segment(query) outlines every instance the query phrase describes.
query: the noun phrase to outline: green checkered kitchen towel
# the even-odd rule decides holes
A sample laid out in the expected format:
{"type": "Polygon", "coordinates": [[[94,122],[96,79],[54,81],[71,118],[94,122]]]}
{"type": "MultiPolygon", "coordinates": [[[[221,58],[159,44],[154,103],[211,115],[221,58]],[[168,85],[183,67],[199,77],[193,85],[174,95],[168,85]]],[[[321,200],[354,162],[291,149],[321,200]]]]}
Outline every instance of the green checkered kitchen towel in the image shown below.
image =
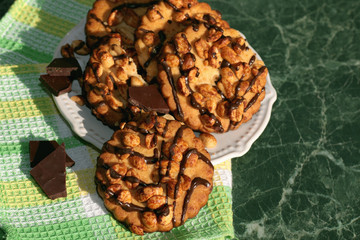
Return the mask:
{"type": "Polygon", "coordinates": [[[142,237],[134,235],[121,224],[117,222],[105,208],[95,189],[94,181],[95,163],[99,152],[76,136],[72,132],[57,110],[50,95],[40,84],[38,78],[52,58],[54,50],[65,34],[84,18],[94,0],[17,0],[0,22],[0,171],[0,228],[6,233],[7,239],[164,239],[221,239],[234,238],[231,187],[231,164],[230,160],[215,167],[214,189],[206,206],[201,210],[196,218],[187,221],[185,225],[166,233],[158,233],[146,234],[142,237]],[[48,199],[29,174],[29,140],[46,140],[58,140],[66,144],[67,153],[76,161],[76,165],[67,171],[67,188],[68,196],[53,201],[48,199]]]}

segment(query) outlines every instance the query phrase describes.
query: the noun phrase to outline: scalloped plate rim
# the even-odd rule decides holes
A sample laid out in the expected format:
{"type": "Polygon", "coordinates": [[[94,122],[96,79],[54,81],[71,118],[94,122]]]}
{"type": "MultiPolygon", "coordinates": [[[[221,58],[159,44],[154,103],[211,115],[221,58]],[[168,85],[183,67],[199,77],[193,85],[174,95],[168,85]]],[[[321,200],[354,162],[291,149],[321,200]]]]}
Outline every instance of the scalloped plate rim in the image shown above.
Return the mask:
{"type": "MultiPolygon", "coordinates": [[[[266,90],[266,94],[259,111],[255,114],[251,120],[246,123],[241,125],[239,129],[222,134],[214,134],[217,139],[220,135],[233,136],[238,132],[240,128],[249,125],[251,126],[250,130],[236,139],[236,143],[234,145],[229,142],[230,147],[227,146],[217,150],[216,149],[207,149],[212,156],[211,162],[215,165],[223,162],[229,159],[242,156],[248,152],[254,142],[258,139],[265,129],[270,120],[273,105],[277,98],[277,93],[270,80],[270,74],[267,75],[266,90]],[[244,143],[242,139],[246,137],[248,137],[244,143]],[[255,123],[260,118],[261,122],[255,123]]],[[[80,137],[100,150],[105,142],[110,139],[109,135],[111,136],[114,131],[110,128],[99,121],[90,111],[86,106],[80,107],[70,99],[71,95],[80,95],[79,89],[76,89],[71,92],[57,97],[53,96],[54,101],[59,111],[74,132],[80,137]],[[95,124],[94,126],[99,127],[103,132],[99,133],[92,128],[84,127],[83,121],[90,120],[89,124],[95,124]],[[91,118],[84,119],[79,112],[86,114],[88,118],[88,113],[91,113],[91,118]]],[[[54,58],[61,57],[60,52],[61,46],[74,40],[80,39],[84,40],[85,36],[84,32],[85,18],[82,21],[66,34],[57,47],[54,53],[54,58]]],[[[85,65],[84,62],[87,57],[76,55],[83,70],[85,65]]],[[[256,54],[259,59],[261,59],[258,53],[250,46],[249,46],[256,54]]],[[[240,32],[244,38],[246,37],[240,32]]],[[[76,86],[74,81],[74,86],[76,86]]]]}

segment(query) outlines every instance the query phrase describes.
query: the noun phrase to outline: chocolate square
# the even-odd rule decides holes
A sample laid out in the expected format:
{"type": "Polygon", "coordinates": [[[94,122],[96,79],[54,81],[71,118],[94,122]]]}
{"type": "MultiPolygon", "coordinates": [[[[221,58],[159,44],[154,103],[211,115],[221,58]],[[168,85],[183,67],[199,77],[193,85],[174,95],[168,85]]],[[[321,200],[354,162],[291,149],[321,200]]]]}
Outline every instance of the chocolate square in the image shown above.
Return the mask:
{"type": "MultiPolygon", "coordinates": [[[[30,157],[30,165],[32,168],[34,167],[42,160],[51,153],[59,146],[61,146],[55,141],[30,141],[29,143],[30,157]]],[[[65,166],[68,167],[72,167],[75,163],[66,153],[66,159],[65,166]]]]}
{"type": "Polygon", "coordinates": [[[56,58],[46,67],[47,73],[51,76],[64,76],[71,77],[71,79],[73,79],[81,77],[82,73],[81,67],[76,59],[76,58],[56,58]]]}
{"type": "Polygon", "coordinates": [[[40,78],[40,80],[42,83],[53,95],[58,96],[71,91],[71,83],[68,77],[60,76],[41,75],[40,78]]]}
{"type": "Polygon", "coordinates": [[[51,153],[36,165],[30,172],[31,175],[39,185],[48,197],[53,200],[60,197],[67,197],[66,185],[66,181],[65,162],[66,155],[64,147],[64,143],[60,146],[59,146],[51,153]]]}
{"type": "Polygon", "coordinates": [[[133,105],[145,110],[146,111],[150,112],[151,111],[156,111],[156,112],[165,114],[169,112],[169,109],[163,97],[160,93],[157,86],[155,85],[148,85],[150,86],[134,87],[129,87],[129,97],[128,102],[133,105]]]}

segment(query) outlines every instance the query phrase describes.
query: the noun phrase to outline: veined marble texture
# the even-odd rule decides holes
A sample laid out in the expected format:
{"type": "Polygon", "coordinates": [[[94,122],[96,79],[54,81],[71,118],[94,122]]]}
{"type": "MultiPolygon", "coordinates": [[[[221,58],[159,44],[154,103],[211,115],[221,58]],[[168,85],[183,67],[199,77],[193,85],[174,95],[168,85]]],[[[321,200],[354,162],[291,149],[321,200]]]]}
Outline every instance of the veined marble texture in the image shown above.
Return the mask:
{"type": "Polygon", "coordinates": [[[328,0],[307,0],[301,1],[289,0],[210,0],[209,4],[223,12],[223,17],[229,21],[230,25],[245,34],[249,42],[258,52],[268,66],[273,85],[277,89],[278,99],[274,106],[270,122],[265,131],[246,155],[232,161],[233,172],[234,222],[237,238],[245,239],[360,239],[360,1],[328,0]]]}

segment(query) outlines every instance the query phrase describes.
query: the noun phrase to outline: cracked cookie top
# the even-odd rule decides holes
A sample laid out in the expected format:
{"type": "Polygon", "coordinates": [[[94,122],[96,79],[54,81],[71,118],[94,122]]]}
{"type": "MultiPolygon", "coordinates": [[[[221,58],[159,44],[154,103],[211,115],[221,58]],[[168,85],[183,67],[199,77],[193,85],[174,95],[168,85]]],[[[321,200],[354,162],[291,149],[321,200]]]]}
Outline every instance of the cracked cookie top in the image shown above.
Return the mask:
{"type": "Polygon", "coordinates": [[[195,217],[201,208],[205,205],[212,190],[212,181],[214,169],[210,161],[210,157],[201,140],[197,138],[191,129],[174,120],[168,120],[152,112],[141,116],[140,121],[134,122],[122,123],[119,130],[115,132],[111,140],[104,144],[102,152],[97,161],[96,179],[98,192],[104,200],[105,205],[113,214],[116,219],[127,224],[132,232],[142,235],[144,232],[169,231],[174,227],[184,224],[187,219],[195,217]]]}

